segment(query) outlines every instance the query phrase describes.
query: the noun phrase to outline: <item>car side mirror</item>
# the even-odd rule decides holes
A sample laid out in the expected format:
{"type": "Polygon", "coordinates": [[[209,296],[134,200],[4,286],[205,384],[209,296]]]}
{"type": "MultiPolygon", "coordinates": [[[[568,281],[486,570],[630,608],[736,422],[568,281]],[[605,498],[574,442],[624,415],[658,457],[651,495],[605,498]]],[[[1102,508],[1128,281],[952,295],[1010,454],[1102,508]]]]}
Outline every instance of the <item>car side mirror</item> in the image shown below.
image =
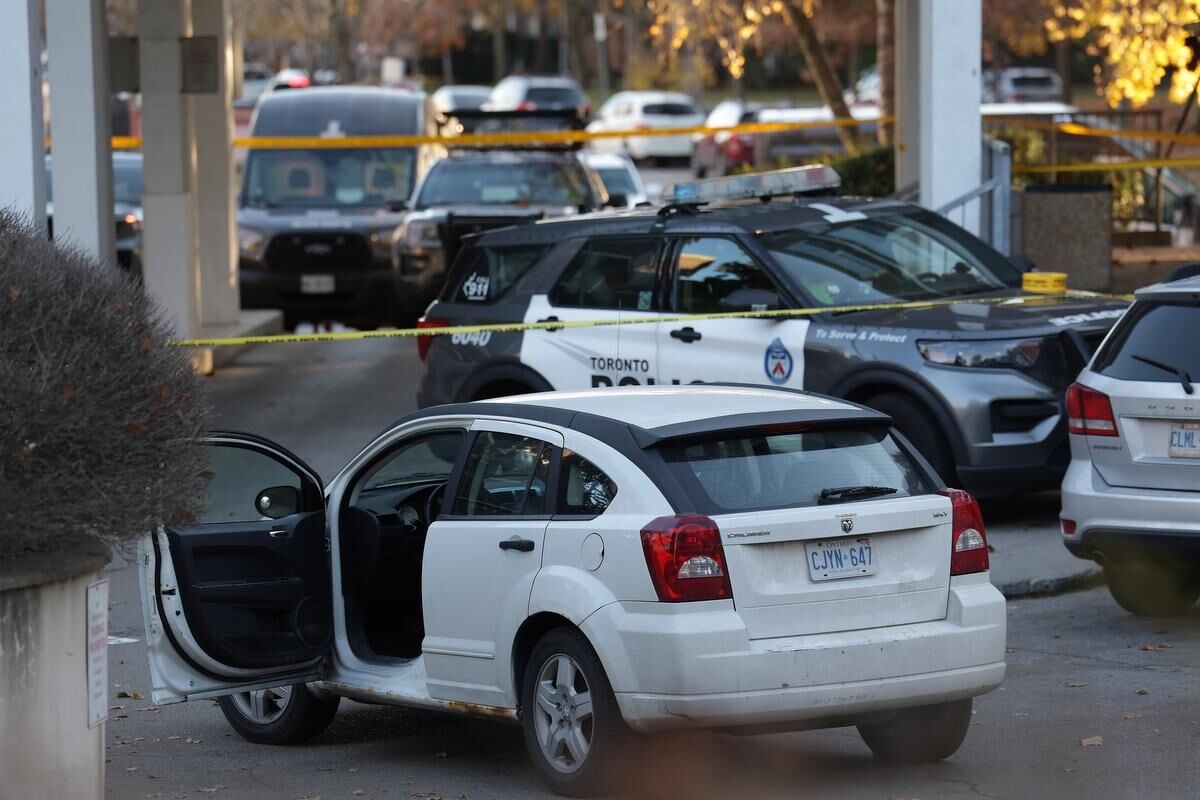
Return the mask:
{"type": "Polygon", "coordinates": [[[277,486],[267,488],[257,493],[254,505],[259,514],[270,519],[280,519],[298,512],[300,504],[300,493],[297,488],[290,486],[277,486]]]}
{"type": "Polygon", "coordinates": [[[1009,256],[1010,263],[1023,273],[1036,271],[1037,266],[1029,257],[1018,255],[1009,256]]]}
{"type": "Polygon", "coordinates": [[[731,292],[719,301],[719,306],[722,312],[765,311],[781,308],[781,301],[778,293],[769,290],[749,288],[741,288],[731,292]]]}
{"type": "Polygon", "coordinates": [[[629,205],[629,199],[627,194],[621,193],[609,193],[607,206],[614,208],[623,208],[629,205]]]}

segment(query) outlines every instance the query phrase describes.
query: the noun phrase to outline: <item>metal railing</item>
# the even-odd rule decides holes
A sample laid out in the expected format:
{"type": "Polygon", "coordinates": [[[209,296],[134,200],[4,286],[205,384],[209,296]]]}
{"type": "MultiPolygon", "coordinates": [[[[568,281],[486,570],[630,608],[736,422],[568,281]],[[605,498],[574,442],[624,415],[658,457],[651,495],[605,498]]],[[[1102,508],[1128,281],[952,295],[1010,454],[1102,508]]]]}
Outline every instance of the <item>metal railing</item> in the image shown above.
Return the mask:
{"type": "Polygon", "coordinates": [[[1011,238],[1011,153],[1008,144],[999,140],[983,136],[982,145],[981,185],[936,209],[936,213],[940,214],[969,229],[974,228],[980,238],[1004,255],[1010,254],[1011,238]],[[976,208],[978,212],[978,227],[970,224],[976,208]]]}

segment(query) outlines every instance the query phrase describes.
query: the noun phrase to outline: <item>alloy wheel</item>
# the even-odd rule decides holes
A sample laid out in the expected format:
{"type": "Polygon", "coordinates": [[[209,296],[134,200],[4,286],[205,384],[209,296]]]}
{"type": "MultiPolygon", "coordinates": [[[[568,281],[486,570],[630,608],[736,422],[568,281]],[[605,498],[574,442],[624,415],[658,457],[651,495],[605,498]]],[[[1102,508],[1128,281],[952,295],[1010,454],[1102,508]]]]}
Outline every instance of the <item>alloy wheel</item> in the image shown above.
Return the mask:
{"type": "Polygon", "coordinates": [[[547,660],[539,672],[536,689],[535,730],[542,753],[548,763],[561,773],[570,774],[581,768],[586,761],[591,747],[593,734],[593,709],[590,689],[583,672],[575,660],[564,654],[557,654],[547,660]]]}
{"type": "Polygon", "coordinates": [[[278,719],[286,710],[292,698],[293,686],[282,686],[239,693],[232,695],[233,702],[239,713],[252,723],[263,725],[271,723],[278,719]]]}

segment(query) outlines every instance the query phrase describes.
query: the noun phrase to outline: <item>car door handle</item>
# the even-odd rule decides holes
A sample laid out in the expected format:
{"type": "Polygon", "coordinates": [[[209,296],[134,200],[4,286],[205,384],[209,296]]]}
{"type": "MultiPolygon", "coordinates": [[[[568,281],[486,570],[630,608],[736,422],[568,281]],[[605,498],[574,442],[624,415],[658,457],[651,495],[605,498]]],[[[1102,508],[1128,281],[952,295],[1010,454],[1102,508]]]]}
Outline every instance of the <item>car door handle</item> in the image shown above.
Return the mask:
{"type": "Polygon", "coordinates": [[[290,536],[291,532],[285,529],[275,529],[269,531],[268,535],[273,538],[286,538],[290,536]]]}
{"type": "Polygon", "coordinates": [[[689,326],[681,329],[677,329],[670,331],[671,338],[678,339],[686,343],[690,343],[702,339],[702,334],[689,326]]]}
{"type": "MultiPolygon", "coordinates": [[[[538,323],[557,322],[561,320],[555,314],[535,321],[538,323]]],[[[558,326],[549,326],[544,329],[548,332],[553,332],[562,329],[558,326]]]]}
{"type": "Polygon", "coordinates": [[[535,546],[535,541],[515,537],[510,539],[499,541],[499,548],[503,550],[515,550],[521,552],[530,552],[534,550],[535,546]]]}

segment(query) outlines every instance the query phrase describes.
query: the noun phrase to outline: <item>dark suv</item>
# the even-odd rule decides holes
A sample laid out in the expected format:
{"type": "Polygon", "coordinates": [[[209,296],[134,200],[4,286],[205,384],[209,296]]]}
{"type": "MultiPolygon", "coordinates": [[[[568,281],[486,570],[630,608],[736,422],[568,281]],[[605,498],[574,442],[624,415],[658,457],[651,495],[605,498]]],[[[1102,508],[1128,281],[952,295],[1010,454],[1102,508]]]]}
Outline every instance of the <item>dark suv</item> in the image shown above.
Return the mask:
{"type": "MultiPolygon", "coordinates": [[[[289,149],[252,149],[246,159],[237,215],[242,307],[282,309],[288,326],[302,320],[335,320],[365,328],[402,321],[403,278],[392,268],[391,239],[416,180],[436,154],[428,147],[387,147],[365,148],[317,147],[289,149]]],[[[346,136],[427,134],[424,95],[397,90],[362,87],[329,87],[267,94],[260,99],[252,124],[253,137],[292,136],[322,137],[334,142],[346,136]]]]}
{"type": "Polygon", "coordinates": [[[663,207],[534,223],[485,233],[459,256],[440,299],[428,310],[423,326],[594,321],[610,324],[501,333],[477,332],[426,338],[419,347],[426,360],[417,398],[421,406],[551,389],[704,382],[754,383],[801,388],[846,398],[887,412],[941,474],[973,490],[997,493],[1058,485],[1068,461],[1064,391],[1126,304],[1095,299],[1032,297],[1023,292],[1020,267],[941,216],[904,202],[826,197],[770,200],[765,196],[702,206],[704,185],[745,179],[726,178],[685,185],[697,200],[663,207]],[[680,316],[778,309],[813,308],[812,316],[676,319],[680,316]],[[839,311],[839,307],[868,304],[871,310],[839,311]],[[928,300],[931,306],[897,305],[928,300]]]}

